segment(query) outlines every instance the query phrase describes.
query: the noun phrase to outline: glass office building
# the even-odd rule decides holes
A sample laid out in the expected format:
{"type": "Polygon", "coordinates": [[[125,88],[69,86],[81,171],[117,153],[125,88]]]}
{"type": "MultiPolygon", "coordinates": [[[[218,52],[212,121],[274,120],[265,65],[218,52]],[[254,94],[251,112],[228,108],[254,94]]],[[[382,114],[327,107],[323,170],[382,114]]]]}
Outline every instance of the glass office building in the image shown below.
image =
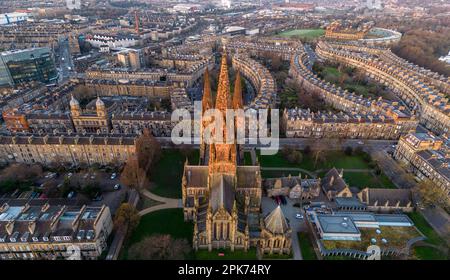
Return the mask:
{"type": "Polygon", "coordinates": [[[58,75],[50,48],[33,48],[24,50],[8,51],[2,52],[0,55],[0,86],[7,85],[13,86],[21,83],[33,81],[39,81],[45,83],[54,83],[58,80],[58,75]]]}

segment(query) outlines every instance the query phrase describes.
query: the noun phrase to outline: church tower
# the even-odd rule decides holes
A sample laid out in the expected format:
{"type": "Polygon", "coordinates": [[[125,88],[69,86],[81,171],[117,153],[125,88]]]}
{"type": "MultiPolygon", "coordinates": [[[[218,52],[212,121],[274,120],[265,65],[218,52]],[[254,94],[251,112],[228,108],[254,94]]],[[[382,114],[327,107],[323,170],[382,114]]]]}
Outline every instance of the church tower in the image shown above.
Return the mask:
{"type": "Polygon", "coordinates": [[[226,113],[227,109],[232,109],[227,62],[227,56],[225,51],[222,57],[219,77],[218,88],[215,105],[215,108],[219,110],[222,114],[222,131],[218,132],[214,131],[214,136],[215,138],[212,144],[210,144],[209,164],[209,173],[227,173],[232,175],[236,174],[237,159],[236,156],[236,143],[226,143],[229,132],[234,135],[235,131],[227,131],[226,122],[226,113]],[[222,140],[220,144],[218,140],[222,140]],[[217,134],[221,132],[221,135],[217,134]]]}
{"type": "Polygon", "coordinates": [[[79,103],[78,100],[75,99],[73,95],[72,94],[71,99],[69,105],[70,105],[70,109],[72,117],[79,117],[81,114],[81,108],[79,103]]]}
{"type": "Polygon", "coordinates": [[[96,104],[96,112],[98,117],[105,117],[107,116],[107,112],[105,104],[100,98],[101,97],[97,97],[96,104]]]}

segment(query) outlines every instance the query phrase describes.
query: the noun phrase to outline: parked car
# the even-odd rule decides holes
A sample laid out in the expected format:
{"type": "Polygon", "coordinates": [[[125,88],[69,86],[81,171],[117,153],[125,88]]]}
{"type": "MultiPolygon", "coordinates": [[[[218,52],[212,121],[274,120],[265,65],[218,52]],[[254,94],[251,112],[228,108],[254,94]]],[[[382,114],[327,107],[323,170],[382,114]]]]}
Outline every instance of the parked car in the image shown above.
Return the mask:
{"type": "Polygon", "coordinates": [[[357,144],[359,145],[363,145],[365,143],[362,141],[358,141],[357,144]]]}
{"type": "Polygon", "coordinates": [[[72,191],[68,194],[67,198],[69,198],[70,199],[75,197],[75,193],[76,192],[72,191]]]}
{"type": "Polygon", "coordinates": [[[303,215],[299,213],[298,213],[294,216],[298,219],[303,219],[303,215]]]}
{"type": "Polygon", "coordinates": [[[115,186],[114,184],[114,190],[119,190],[121,188],[120,184],[116,184],[115,186]]]}
{"type": "Polygon", "coordinates": [[[117,176],[117,174],[115,173],[113,173],[110,178],[112,180],[116,178],[117,176]]]}

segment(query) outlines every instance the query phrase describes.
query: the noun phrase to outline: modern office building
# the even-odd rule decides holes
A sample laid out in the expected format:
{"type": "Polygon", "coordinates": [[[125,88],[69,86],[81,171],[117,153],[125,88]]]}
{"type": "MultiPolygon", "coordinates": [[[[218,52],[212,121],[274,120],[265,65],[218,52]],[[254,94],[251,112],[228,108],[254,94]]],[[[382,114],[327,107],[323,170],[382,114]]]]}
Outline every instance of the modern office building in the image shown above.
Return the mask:
{"type": "Polygon", "coordinates": [[[0,57],[0,85],[9,85],[14,86],[23,83],[33,81],[39,81],[45,83],[52,83],[57,81],[58,75],[52,54],[49,48],[30,48],[32,49],[27,49],[1,52],[0,57]]]}

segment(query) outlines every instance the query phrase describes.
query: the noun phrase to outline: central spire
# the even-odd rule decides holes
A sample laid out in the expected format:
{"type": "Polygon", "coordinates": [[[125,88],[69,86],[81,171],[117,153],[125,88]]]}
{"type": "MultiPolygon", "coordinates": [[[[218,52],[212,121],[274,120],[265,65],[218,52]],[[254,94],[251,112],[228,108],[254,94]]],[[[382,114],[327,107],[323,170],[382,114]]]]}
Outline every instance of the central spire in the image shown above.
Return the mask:
{"type": "Polygon", "coordinates": [[[215,104],[215,108],[221,110],[225,115],[226,109],[231,109],[230,86],[228,74],[227,59],[227,55],[225,49],[221,60],[221,66],[219,76],[217,95],[215,104]]]}

